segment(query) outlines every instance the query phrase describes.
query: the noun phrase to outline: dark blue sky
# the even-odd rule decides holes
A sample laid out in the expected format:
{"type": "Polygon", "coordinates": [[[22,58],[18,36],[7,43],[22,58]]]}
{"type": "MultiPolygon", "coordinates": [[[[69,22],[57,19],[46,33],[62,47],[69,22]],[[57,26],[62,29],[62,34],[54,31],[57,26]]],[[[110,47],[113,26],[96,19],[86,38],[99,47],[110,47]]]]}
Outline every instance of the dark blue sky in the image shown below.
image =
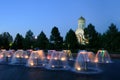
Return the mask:
{"type": "Polygon", "coordinates": [[[9,32],[14,38],[17,33],[18,33],[22,34],[24,36],[27,30],[28,31],[30,29],[32,30],[35,36],[36,36],[43,30],[44,32],[47,36],[49,38],[51,30],[54,26],[57,26],[62,36],[65,36],[67,31],[71,28],[74,30],[76,30],[77,26],[77,21],[80,16],[83,16],[86,20],[86,26],[90,23],[92,23],[95,27],[97,31],[102,33],[106,31],[110,25],[112,23],[116,24],[120,31],[120,0],[0,0],[0,33],[5,32],[9,32]]]}

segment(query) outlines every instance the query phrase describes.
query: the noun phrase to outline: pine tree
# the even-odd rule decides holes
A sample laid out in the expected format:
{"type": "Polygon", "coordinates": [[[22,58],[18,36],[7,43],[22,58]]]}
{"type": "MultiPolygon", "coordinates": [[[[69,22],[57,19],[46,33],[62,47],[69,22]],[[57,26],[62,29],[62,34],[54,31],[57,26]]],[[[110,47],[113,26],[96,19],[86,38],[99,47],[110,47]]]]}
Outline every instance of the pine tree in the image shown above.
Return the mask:
{"type": "Polygon", "coordinates": [[[17,49],[23,49],[23,43],[24,39],[23,36],[18,33],[16,36],[14,41],[13,44],[12,48],[16,50],[17,49]]]}
{"type": "Polygon", "coordinates": [[[35,37],[32,31],[30,30],[29,29],[26,33],[24,41],[24,47],[25,49],[29,49],[33,48],[34,44],[35,37]]]}
{"type": "Polygon", "coordinates": [[[60,35],[60,33],[57,27],[53,27],[52,32],[51,30],[50,41],[50,49],[54,49],[58,50],[62,49],[63,45],[63,39],[60,35]]]}
{"type": "Polygon", "coordinates": [[[104,40],[103,39],[104,45],[104,47],[111,51],[115,51],[115,50],[119,49],[119,38],[120,40],[119,36],[119,32],[116,26],[115,24],[114,26],[113,22],[109,27],[109,29],[103,34],[104,40]]]}
{"type": "Polygon", "coordinates": [[[38,35],[37,40],[37,44],[36,44],[38,48],[43,49],[47,49],[48,47],[49,41],[44,32],[43,31],[38,35]]]}
{"type": "Polygon", "coordinates": [[[96,49],[97,50],[100,46],[101,42],[100,38],[101,34],[96,31],[94,25],[90,24],[89,24],[87,28],[85,28],[85,36],[89,41],[88,45],[86,46],[90,49],[94,49],[92,50],[96,49]]]}
{"type": "Polygon", "coordinates": [[[65,46],[66,49],[71,49],[73,51],[77,50],[78,48],[79,50],[79,44],[75,33],[71,28],[67,33],[65,37],[65,44],[66,48],[65,46]]]}
{"type": "Polygon", "coordinates": [[[7,49],[11,48],[10,47],[11,42],[12,44],[13,39],[11,35],[10,36],[9,32],[5,32],[1,34],[1,43],[2,41],[1,45],[2,43],[2,48],[7,49]]]}

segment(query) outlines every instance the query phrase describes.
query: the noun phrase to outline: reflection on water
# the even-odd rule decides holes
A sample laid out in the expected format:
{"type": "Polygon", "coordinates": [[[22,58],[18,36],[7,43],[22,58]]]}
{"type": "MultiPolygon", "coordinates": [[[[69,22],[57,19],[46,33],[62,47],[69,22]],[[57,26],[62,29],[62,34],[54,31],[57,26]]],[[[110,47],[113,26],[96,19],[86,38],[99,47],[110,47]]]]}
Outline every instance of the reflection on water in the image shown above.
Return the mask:
{"type": "Polygon", "coordinates": [[[114,60],[113,59],[114,63],[106,64],[102,65],[104,64],[98,64],[100,67],[104,72],[98,75],[83,75],[71,72],[72,71],[53,71],[40,68],[31,68],[18,65],[17,66],[9,65],[0,65],[0,80],[120,80],[119,72],[120,70],[120,60],[114,60]]]}

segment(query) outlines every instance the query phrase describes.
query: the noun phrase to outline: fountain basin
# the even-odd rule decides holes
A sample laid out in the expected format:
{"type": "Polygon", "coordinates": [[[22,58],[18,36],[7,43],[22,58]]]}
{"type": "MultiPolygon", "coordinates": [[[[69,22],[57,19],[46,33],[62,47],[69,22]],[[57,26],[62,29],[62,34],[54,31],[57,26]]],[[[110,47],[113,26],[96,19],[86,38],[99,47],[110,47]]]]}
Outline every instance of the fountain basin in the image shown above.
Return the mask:
{"type": "Polygon", "coordinates": [[[86,76],[86,74],[90,75],[97,74],[101,74],[103,71],[101,69],[97,68],[88,68],[87,70],[75,69],[70,70],[75,73],[81,74],[85,74],[86,76]]]}

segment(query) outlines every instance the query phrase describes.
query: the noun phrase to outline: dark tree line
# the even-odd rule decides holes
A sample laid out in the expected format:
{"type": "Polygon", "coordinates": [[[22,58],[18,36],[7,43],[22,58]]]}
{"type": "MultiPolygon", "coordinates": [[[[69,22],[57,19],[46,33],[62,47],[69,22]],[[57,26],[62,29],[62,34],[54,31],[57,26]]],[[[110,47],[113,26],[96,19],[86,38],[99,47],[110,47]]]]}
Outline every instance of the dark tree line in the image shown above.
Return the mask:
{"type": "Polygon", "coordinates": [[[82,44],[78,43],[77,38],[74,31],[71,29],[67,32],[65,38],[63,38],[60,34],[59,30],[56,26],[52,28],[50,36],[50,38],[48,39],[43,31],[42,31],[38,34],[37,38],[35,37],[33,32],[30,30],[27,31],[25,37],[24,37],[20,34],[18,33],[15,38],[14,41],[11,35],[7,32],[5,32],[1,34],[0,35],[0,48],[3,49],[26,49],[24,50],[29,49],[45,49],[43,50],[52,49],[59,50],[68,49],[72,50],[74,52],[78,51],[76,50],[84,49],[91,50],[95,51],[99,49],[106,49],[110,51],[116,52],[120,52],[120,43],[119,45],[120,37],[120,32],[117,28],[115,24],[114,26],[113,22],[103,34],[100,33],[95,30],[95,26],[91,24],[90,24],[86,27],[84,31],[85,37],[88,41],[89,43],[85,45],[80,45],[82,44]]]}
{"type": "Polygon", "coordinates": [[[97,32],[95,29],[94,25],[90,24],[89,24],[87,28],[85,28],[85,35],[88,40],[89,40],[89,44],[85,46],[87,47],[86,48],[93,50],[104,49],[105,49],[111,52],[120,52],[120,43],[119,45],[120,37],[120,30],[119,32],[117,27],[115,27],[117,26],[112,23],[108,28],[109,29],[105,30],[107,31],[102,34],[97,32]]]}

